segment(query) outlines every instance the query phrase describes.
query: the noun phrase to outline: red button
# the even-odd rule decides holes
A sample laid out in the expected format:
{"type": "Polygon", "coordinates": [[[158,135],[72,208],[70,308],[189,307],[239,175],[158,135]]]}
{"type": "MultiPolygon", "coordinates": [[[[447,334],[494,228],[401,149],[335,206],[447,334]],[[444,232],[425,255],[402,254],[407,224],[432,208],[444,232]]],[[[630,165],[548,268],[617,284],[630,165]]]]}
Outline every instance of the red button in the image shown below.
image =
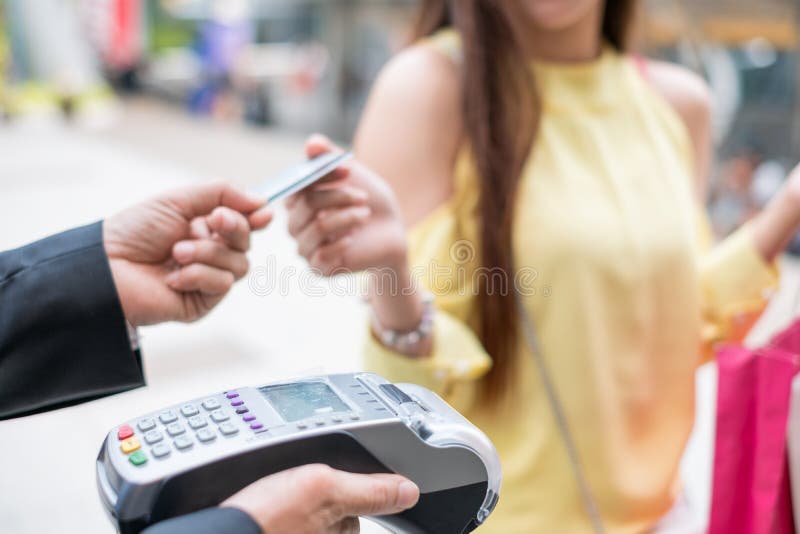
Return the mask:
{"type": "Polygon", "coordinates": [[[134,432],[130,425],[122,425],[118,430],[117,436],[120,441],[127,439],[133,436],[134,432]]]}

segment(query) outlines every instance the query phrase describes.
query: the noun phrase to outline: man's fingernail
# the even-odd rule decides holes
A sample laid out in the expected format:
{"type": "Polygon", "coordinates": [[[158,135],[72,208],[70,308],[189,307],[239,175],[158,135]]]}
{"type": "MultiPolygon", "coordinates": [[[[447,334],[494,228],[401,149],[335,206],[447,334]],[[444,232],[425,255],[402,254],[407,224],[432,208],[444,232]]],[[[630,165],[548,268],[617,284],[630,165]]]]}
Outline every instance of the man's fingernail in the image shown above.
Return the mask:
{"type": "Polygon", "coordinates": [[[419,497],[419,491],[417,486],[413,483],[409,481],[403,481],[398,488],[398,499],[397,506],[405,509],[413,506],[417,501],[419,497]]]}
{"type": "Polygon", "coordinates": [[[254,192],[247,192],[246,195],[249,200],[260,205],[265,205],[267,202],[267,197],[261,194],[254,192]]]}
{"type": "Polygon", "coordinates": [[[180,242],[175,245],[173,252],[177,260],[186,259],[190,259],[194,253],[196,248],[194,244],[187,242],[180,242]]]}
{"type": "Polygon", "coordinates": [[[222,222],[224,231],[232,231],[236,229],[236,222],[233,216],[228,213],[224,213],[222,222]]]}

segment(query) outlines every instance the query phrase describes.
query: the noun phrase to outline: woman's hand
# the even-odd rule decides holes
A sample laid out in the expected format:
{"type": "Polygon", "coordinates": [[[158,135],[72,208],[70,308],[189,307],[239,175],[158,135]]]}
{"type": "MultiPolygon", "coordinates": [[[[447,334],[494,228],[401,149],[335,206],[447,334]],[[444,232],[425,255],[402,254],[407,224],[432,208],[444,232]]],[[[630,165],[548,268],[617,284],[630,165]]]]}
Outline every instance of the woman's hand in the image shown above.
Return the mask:
{"type": "MultiPolygon", "coordinates": [[[[370,301],[382,327],[402,332],[415,330],[421,322],[424,305],[408,268],[406,231],[395,195],[391,188],[382,178],[356,161],[339,168],[326,179],[302,191],[289,199],[289,231],[298,243],[299,253],[308,260],[309,264],[327,276],[340,271],[371,270],[370,301]]],[[[313,136],[306,144],[307,156],[312,157],[337,149],[330,141],[321,136],[313,136]]],[[[430,348],[430,336],[413,351],[415,356],[427,353],[430,348]]]]}
{"type": "Polygon", "coordinates": [[[784,185],[761,212],[749,223],[755,245],[765,260],[770,261],[777,255],[783,251],[800,228],[800,165],[797,165],[790,173],[784,185]]]}
{"type": "MultiPolygon", "coordinates": [[[[324,180],[296,194],[287,201],[289,212],[289,232],[297,240],[299,253],[315,268],[328,276],[339,270],[356,271],[385,268],[402,271],[406,266],[406,233],[394,193],[383,179],[359,163],[355,162],[340,167],[324,180]]],[[[310,138],[306,145],[307,155],[312,158],[331,151],[340,151],[327,139],[318,135],[310,138]]]]}

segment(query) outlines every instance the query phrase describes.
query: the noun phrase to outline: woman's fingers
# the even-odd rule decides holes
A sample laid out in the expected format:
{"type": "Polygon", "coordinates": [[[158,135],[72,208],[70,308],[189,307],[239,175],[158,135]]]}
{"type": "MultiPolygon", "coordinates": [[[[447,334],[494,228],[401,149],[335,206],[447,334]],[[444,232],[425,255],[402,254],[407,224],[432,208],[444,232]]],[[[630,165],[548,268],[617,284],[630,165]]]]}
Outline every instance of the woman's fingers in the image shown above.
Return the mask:
{"type": "Polygon", "coordinates": [[[309,190],[305,196],[305,200],[312,210],[317,211],[325,209],[349,206],[362,205],[366,203],[368,199],[368,195],[363,189],[348,185],[340,185],[332,188],[329,183],[324,186],[309,190]]]}
{"type": "Polygon", "coordinates": [[[207,218],[207,223],[210,230],[218,235],[225,244],[236,250],[244,252],[249,249],[251,227],[246,217],[240,213],[229,208],[223,207],[216,207],[207,218]]]}
{"type": "Polygon", "coordinates": [[[288,230],[292,236],[298,236],[312,220],[319,211],[329,209],[363,205],[367,202],[368,196],[366,192],[358,188],[346,185],[335,187],[327,187],[309,190],[298,197],[290,210],[288,230]]]}
{"type": "Polygon", "coordinates": [[[312,252],[322,244],[327,242],[331,242],[348,233],[354,228],[361,225],[369,218],[371,211],[368,206],[358,206],[330,211],[320,211],[311,223],[296,236],[299,244],[298,252],[307,259],[312,252]]]}
{"type": "Polygon", "coordinates": [[[207,265],[197,263],[193,263],[169,274],[166,279],[167,284],[174,290],[182,292],[191,292],[195,291],[212,296],[218,296],[226,294],[230,289],[234,282],[234,275],[229,271],[212,267],[207,265]]]}
{"type": "Polygon", "coordinates": [[[198,263],[229,271],[233,274],[236,280],[240,279],[247,273],[249,266],[248,259],[244,253],[230,248],[224,244],[212,239],[194,240],[180,241],[173,246],[173,258],[180,264],[185,266],[194,263],[198,263]]]}
{"type": "Polygon", "coordinates": [[[329,152],[342,152],[342,149],[336,145],[327,137],[319,133],[315,133],[308,138],[305,145],[306,157],[313,158],[329,152]]]}
{"type": "Polygon", "coordinates": [[[345,257],[348,249],[352,244],[352,237],[345,236],[332,243],[326,244],[317,248],[311,255],[308,261],[310,266],[320,271],[325,276],[330,276],[338,270],[343,268],[346,264],[345,257]]]}
{"type": "Polygon", "coordinates": [[[307,193],[298,193],[293,204],[289,207],[288,230],[291,236],[297,238],[315,216],[314,212],[306,201],[306,197],[307,193]]]}

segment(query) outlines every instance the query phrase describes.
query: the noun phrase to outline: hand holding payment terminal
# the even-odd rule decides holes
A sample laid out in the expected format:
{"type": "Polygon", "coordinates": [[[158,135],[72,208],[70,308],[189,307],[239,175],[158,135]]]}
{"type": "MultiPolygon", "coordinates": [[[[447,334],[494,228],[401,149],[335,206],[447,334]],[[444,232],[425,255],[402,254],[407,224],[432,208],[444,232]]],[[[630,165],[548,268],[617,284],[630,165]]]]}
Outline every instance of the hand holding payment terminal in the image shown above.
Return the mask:
{"type": "Polygon", "coordinates": [[[420,487],[420,500],[415,507],[396,515],[372,518],[394,532],[456,534],[473,531],[495,508],[502,476],[497,452],[486,436],[434,393],[418,385],[393,384],[375,374],[361,373],[320,376],[228,391],[193,400],[127,421],[108,433],[97,460],[97,479],[101,499],[121,534],[136,533],[152,523],[215,505],[261,477],[303,464],[324,463],[337,469],[358,473],[398,473],[414,481],[420,487]]]}

